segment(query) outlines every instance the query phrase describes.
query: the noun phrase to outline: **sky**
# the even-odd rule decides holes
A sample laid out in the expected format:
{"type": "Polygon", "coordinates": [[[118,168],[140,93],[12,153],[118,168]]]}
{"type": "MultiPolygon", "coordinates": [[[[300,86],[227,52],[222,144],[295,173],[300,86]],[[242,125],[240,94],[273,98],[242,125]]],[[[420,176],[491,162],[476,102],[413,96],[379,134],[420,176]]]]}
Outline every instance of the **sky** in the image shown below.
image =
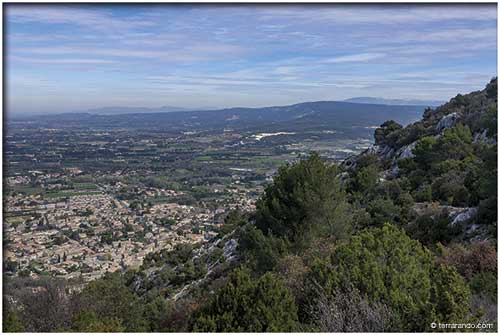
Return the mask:
{"type": "Polygon", "coordinates": [[[70,112],[110,106],[143,107],[175,106],[189,108],[284,105],[306,101],[341,100],[353,97],[368,96],[395,99],[419,99],[446,100],[457,94],[482,89],[491,78],[497,75],[497,4],[467,5],[345,5],[339,4],[317,5],[182,5],[178,4],[120,5],[79,5],[63,4],[29,5],[4,5],[4,17],[6,109],[9,114],[70,112]]]}

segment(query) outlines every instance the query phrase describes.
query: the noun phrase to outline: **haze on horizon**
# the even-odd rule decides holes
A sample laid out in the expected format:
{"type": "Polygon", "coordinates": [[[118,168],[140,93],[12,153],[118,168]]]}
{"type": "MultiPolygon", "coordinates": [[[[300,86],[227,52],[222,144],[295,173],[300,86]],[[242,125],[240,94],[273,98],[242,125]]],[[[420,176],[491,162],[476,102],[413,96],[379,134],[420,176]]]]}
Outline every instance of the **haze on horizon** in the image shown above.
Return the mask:
{"type": "Polygon", "coordinates": [[[7,112],[12,115],[28,113],[59,113],[111,106],[144,107],[175,106],[189,108],[286,105],[304,101],[335,100],[369,96],[397,99],[447,100],[454,95],[481,89],[497,72],[497,4],[463,5],[393,5],[341,4],[319,5],[151,5],[59,5],[8,4],[4,6],[6,61],[5,65],[7,112]]]}

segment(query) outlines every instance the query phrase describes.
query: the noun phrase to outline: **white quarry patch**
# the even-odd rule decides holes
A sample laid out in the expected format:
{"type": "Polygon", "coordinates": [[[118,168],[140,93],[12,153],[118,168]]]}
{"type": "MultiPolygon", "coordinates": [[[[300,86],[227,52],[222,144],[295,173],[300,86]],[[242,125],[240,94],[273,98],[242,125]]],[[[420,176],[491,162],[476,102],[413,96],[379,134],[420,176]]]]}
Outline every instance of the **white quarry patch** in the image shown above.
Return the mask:
{"type": "Polygon", "coordinates": [[[242,172],[250,172],[254,171],[252,169],[244,168],[229,168],[230,170],[242,172]]]}
{"type": "Polygon", "coordinates": [[[264,138],[273,136],[286,135],[294,135],[297,133],[293,132],[277,132],[275,133],[262,133],[254,135],[252,137],[259,141],[264,138]]]}
{"type": "Polygon", "coordinates": [[[337,152],[354,153],[356,152],[356,151],[346,148],[342,148],[340,149],[336,149],[337,152]]]}

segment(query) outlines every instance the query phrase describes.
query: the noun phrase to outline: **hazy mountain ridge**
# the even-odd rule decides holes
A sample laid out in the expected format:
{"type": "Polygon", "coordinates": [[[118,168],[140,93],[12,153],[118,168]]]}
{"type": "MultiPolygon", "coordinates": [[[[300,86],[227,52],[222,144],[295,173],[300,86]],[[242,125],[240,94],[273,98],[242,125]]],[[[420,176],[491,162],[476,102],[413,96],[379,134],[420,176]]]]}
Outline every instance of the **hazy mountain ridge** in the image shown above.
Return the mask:
{"type": "Polygon", "coordinates": [[[302,103],[286,106],[279,106],[256,108],[247,108],[239,107],[216,110],[196,111],[184,111],[151,113],[147,112],[141,113],[115,114],[105,115],[88,113],[62,114],[20,118],[11,121],[33,122],[39,125],[54,127],[70,127],[83,128],[87,127],[108,128],[126,127],[131,128],[143,128],[180,130],[221,129],[228,127],[240,129],[255,127],[267,127],[271,126],[283,129],[302,127],[312,127],[333,126],[343,128],[376,126],[388,119],[393,119],[403,124],[417,120],[423,113],[425,106],[397,106],[329,101],[319,101],[302,103]]]}
{"type": "Polygon", "coordinates": [[[390,99],[378,97],[355,97],[346,99],[342,101],[354,103],[369,104],[398,105],[411,105],[424,106],[435,107],[441,105],[445,103],[445,101],[439,100],[431,100],[409,99],[390,99]]]}

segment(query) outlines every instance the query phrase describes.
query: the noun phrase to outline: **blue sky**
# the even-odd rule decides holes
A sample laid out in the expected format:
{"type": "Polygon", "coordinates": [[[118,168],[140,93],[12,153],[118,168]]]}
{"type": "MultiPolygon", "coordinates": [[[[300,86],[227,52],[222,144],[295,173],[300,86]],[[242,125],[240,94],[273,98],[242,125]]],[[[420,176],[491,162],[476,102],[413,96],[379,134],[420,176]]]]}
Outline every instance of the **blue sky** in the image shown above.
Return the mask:
{"type": "Polygon", "coordinates": [[[457,94],[480,89],[497,73],[497,10],[495,4],[480,5],[227,5],[7,5],[4,9],[6,24],[6,75],[7,111],[14,114],[29,113],[67,112],[107,106],[179,106],[187,108],[284,105],[298,102],[322,100],[339,100],[359,96],[446,100],[457,94]]]}

